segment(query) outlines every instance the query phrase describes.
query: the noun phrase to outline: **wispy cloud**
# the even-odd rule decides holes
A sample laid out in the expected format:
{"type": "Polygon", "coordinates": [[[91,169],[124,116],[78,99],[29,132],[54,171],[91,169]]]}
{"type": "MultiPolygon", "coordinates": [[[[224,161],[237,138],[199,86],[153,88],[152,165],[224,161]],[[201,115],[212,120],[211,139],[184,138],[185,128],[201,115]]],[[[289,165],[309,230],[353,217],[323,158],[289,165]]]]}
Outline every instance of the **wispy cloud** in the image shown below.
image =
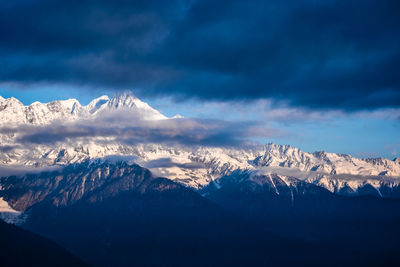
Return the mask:
{"type": "Polygon", "coordinates": [[[279,102],[273,101],[267,99],[248,101],[234,101],[230,102],[214,101],[206,102],[190,101],[187,103],[179,103],[182,105],[174,105],[173,101],[169,98],[163,98],[160,107],[165,109],[169,106],[175,106],[174,112],[185,114],[191,112],[197,116],[212,118],[216,115],[224,114],[224,118],[235,120],[245,120],[251,118],[255,120],[266,121],[271,123],[292,124],[319,123],[328,123],[340,119],[355,119],[359,118],[368,119],[373,119],[400,122],[400,108],[384,108],[373,110],[363,110],[348,112],[338,109],[316,110],[303,107],[294,107],[283,101],[279,102]]]}

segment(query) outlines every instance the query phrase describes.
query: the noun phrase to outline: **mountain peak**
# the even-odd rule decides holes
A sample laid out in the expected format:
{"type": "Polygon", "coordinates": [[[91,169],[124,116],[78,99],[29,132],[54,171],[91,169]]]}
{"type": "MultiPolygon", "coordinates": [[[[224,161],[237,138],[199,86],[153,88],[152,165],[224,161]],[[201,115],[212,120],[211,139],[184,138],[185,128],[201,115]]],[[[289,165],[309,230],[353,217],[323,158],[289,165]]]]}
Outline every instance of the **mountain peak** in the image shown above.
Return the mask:
{"type": "Polygon", "coordinates": [[[119,108],[130,108],[138,106],[137,104],[141,103],[139,102],[144,103],[138,99],[132,92],[128,91],[123,91],[125,92],[115,94],[110,100],[108,105],[110,106],[108,107],[119,108]]]}
{"type": "Polygon", "coordinates": [[[299,149],[294,147],[290,145],[281,145],[273,143],[269,143],[265,145],[265,147],[266,151],[279,153],[281,154],[285,154],[292,150],[300,151],[299,149]]]}
{"type": "Polygon", "coordinates": [[[8,104],[14,105],[13,104],[21,105],[23,106],[22,102],[21,102],[17,99],[15,97],[11,97],[7,99],[5,99],[5,102],[8,104]]]}
{"type": "Polygon", "coordinates": [[[146,120],[157,120],[166,119],[167,117],[160,113],[158,110],[154,109],[146,103],[137,98],[131,91],[123,91],[125,92],[118,93],[109,100],[107,104],[107,108],[114,110],[126,110],[133,111],[143,119],[146,120]]]}
{"type": "Polygon", "coordinates": [[[17,116],[14,114],[19,114],[20,116],[22,111],[24,107],[24,106],[19,100],[13,97],[10,97],[10,98],[2,100],[0,106],[0,111],[8,113],[6,116],[6,114],[2,114],[2,117],[5,118],[9,118],[13,116],[17,116]]]}

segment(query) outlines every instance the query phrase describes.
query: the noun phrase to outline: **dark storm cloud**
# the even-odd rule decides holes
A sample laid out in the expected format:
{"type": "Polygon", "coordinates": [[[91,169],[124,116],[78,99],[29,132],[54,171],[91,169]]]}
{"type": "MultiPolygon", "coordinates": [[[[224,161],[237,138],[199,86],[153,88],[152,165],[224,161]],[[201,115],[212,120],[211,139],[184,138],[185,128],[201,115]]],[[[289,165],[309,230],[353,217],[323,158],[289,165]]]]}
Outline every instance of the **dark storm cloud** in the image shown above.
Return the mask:
{"type": "Polygon", "coordinates": [[[269,98],[286,101],[292,105],[314,108],[336,108],[346,110],[369,109],[400,106],[400,81],[398,73],[400,62],[400,2],[396,0],[336,1],[332,0],[262,1],[193,1],[42,1],[4,1],[0,8],[0,81],[23,84],[39,82],[82,84],[95,87],[138,88],[140,94],[174,95],[178,98],[197,98],[209,100],[235,100],[269,98]]]}

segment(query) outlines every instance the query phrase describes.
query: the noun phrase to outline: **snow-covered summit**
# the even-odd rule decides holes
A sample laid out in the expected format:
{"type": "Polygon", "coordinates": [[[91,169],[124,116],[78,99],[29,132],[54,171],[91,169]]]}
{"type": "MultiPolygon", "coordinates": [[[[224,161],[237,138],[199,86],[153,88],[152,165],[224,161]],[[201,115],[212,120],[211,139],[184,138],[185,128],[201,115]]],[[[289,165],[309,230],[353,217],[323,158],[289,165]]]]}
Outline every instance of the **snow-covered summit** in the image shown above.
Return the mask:
{"type": "Polygon", "coordinates": [[[151,107],[146,103],[137,98],[134,94],[129,91],[120,94],[118,94],[113,97],[106,103],[106,107],[110,110],[116,110],[121,109],[126,110],[126,109],[134,111],[143,119],[148,120],[160,120],[168,118],[155,109],[151,107]]]}
{"type": "Polygon", "coordinates": [[[103,112],[121,110],[130,112],[143,120],[154,120],[167,119],[167,117],[151,107],[146,103],[140,100],[131,93],[125,92],[122,94],[118,94],[111,98],[105,95],[93,100],[86,106],[82,106],[77,99],[58,100],[47,103],[35,102],[30,105],[26,106],[17,99],[13,97],[6,99],[0,97],[0,125],[14,126],[23,124],[36,125],[45,125],[55,121],[72,121],[80,119],[86,119],[94,117],[103,112]]]}

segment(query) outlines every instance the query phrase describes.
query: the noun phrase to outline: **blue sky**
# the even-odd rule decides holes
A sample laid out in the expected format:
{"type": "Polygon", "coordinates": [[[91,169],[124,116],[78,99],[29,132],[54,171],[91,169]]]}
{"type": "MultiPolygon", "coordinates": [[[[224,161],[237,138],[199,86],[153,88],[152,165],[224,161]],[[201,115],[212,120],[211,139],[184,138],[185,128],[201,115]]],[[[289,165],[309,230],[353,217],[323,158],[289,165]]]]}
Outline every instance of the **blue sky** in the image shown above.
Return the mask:
{"type": "Polygon", "coordinates": [[[187,117],[214,118],[236,121],[256,121],[273,131],[264,141],[291,144],[307,151],[324,150],[361,156],[381,156],[392,158],[399,155],[400,81],[398,70],[400,63],[400,1],[393,0],[342,1],[338,0],[238,1],[184,0],[160,1],[102,1],[17,0],[3,3],[0,8],[0,92],[3,97],[15,96],[26,104],[36,101],[48,102],[57,99],[77,98],[84,105],[93,98],[105,94],[112,95],[121,90],[132,89],[136,95],[169,116],[179,113],[187,117]]]}

